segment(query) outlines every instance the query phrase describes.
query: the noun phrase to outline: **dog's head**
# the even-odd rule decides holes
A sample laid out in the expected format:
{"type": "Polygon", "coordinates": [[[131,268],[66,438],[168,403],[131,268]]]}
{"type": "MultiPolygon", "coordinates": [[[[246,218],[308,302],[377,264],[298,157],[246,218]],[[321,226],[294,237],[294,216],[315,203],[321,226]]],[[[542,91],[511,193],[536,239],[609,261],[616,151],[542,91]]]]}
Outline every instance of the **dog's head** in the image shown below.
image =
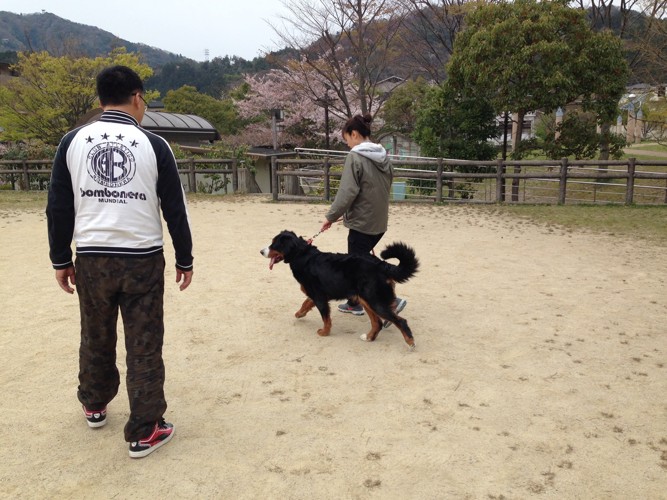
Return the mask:
{"type": "Polygon", "coordinates": [[[299,237],[292,231],[285,230],[274,237],[270,245],[260,251],[261,255],[270,259],[269,269],[272,269],[274,264],[283,261],[288,263],[296,256],[303,252],[309,245],[303,238],[299,237]]]}

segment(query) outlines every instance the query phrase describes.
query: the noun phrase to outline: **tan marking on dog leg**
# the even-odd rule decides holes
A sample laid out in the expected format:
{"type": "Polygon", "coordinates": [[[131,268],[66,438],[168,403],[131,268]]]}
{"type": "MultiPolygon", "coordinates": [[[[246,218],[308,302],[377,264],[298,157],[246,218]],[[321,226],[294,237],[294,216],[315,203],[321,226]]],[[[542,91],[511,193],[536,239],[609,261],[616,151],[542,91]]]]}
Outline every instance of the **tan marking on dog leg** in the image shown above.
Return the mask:
{"type": "MultiPolygon", "coordinates": [[[[395,325],[398,327],[410,349],[410,350],[414,350],[415,348],[415,343],[414,338],[410,336],[406,330],[400,326],[400,322],[395,325]]],[[[404,323],[407,328],[407,321],[404,323]]]]}
{"type": "Polygon", "coordinates": [[[371,328],[368,334],[361,335],[362,340],[371,342],[375,340],[379,332],[382,328],[382,320],[375,311],[371,308],[367,302],[360,298],[359,303],[361,304],[369,318],[371,323],[371,328]]]}
{"type": "Polygon", "coordinates": [[[295,313],[295,317],[300,318],[304,317],[315,305],[315,303],[308,296],[304,301],[300,309],[295,313]]]}
{"type": "Polygon", "coordinates": [[[330,316],[326,318],[324,318],[324,323],[323,328],[317,330],[317,334],[320,336],[328,336],[330,332],[332,323],[330,316]]]}

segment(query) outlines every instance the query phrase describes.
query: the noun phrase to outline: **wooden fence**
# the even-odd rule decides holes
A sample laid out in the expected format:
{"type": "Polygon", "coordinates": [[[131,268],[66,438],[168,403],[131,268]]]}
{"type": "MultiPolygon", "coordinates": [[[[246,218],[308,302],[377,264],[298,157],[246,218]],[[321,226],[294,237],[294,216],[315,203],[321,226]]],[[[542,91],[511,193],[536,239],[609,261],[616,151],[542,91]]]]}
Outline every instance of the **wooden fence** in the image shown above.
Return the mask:
{"type": "MultiPolygon", "coordinates": [[[[41,190],[46,189],[50,177],[53,160],[0,160],[0,180],[12,184],[11,189],[32,190],[41,190]]],[[[177,161],[180,175],[186,176],[185,189],[190,192],[197,192],[198,186],[197,177],[203,175],[224,175],[224,184],[231,183],[231,192],[239,192],[239,161],[235,159],[181,159],[177,161]]]]}
{"type": "MultiPolygon", "coordinates": [[[[544,160],[522,161],[489,161],[485,162],[442,159],[393,159],[395,184],[402,191],[393,193],[393,200],[422,201],[435,203],[450,202],[505,203],[617,203],[647,205],[667,205],[667,161],[653,161],[631,158],[626,160],[604,161],[544,160]]],[[[273,200],[319,200],[330,201],[335,195],[344,157],[296,158],[287,159],[272,157],[270,175],[273,200]]],[[[220,175],[224,177],[223,185],[231,184],[231,192],[246,192],[245,182],[239,182],[241,169],[237,159],[187,159],[178,161],[179,170],[183,177],[186,190],[197,193],[200,176],[220,175]]],[[[11,189],[34,190],[47,189],[50,176],[52,159],[44,160],[0,160],[0,182],[11,185],[11,189]]]]}
{"type": "MultiPolygon", "coordinates": [[[[407,192],[400,199],[440,203],[444,202],[531,203],[613,203],[636,204],[667,204],[667,161],[648,161],[634,159],[605,161],[593,160],[563,160],[504,161],[500,160],[486,162],[442,159],[394,160],[394,179],[403,181],[407,192]],[[534,194],[538,191],[551,192],[550,196],[534,194]],[[641,196],[636,195],[638,190],[642,191],[641,196]]],[[[341,158],[295,159],[272,159],[272,192],[274,200],[300,200],[304,199],[331,200],[335,194],[332,181],[341,178],[341,158]],[[310,194],[294,188],[296,183],[285,181],[292,177],[314,179],[321,179],[316,189],[310,189],[310,194]]]]}

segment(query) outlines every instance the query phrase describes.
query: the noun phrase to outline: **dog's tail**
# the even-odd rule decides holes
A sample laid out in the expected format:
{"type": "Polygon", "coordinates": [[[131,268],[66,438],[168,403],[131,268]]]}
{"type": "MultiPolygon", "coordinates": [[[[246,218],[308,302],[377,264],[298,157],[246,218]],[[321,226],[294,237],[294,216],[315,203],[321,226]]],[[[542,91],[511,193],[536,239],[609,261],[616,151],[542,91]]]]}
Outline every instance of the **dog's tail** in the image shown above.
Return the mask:
{"type": "Polygon", "coordinates": [[[385,260],[396,257],[399,261],[399,265],[392,265],[388,264],[390,278],[397,282],[401,283],[405,282],[417,272],[419,267],[419,261],[416,257],[415,251],[407,245],[401,242],[397,242],[389,245],[381,252],[381,258],[385,260]]]}

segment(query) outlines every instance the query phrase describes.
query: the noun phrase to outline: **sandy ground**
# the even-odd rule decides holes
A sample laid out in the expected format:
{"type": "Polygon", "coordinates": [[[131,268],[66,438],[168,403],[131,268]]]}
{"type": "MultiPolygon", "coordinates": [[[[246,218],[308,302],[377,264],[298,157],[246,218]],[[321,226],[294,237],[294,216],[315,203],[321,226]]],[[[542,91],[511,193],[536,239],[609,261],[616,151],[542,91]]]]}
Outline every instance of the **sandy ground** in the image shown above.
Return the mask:
{"type": "MultiPolygon", "coordinates": [[[[288,228],[308,238],[319,230],[325,205],[273,204],[262,198],[230,198],[190,203],[195,240],[195,280],[189,290],[179,293],[174,283],[173,252],[168,248],[167,332],[165,340],[167,415],[176,427],[175,440],[146,459],[130,460],[121,432],[129,411],[123,383],[118,397],[109,406],[109,425],[95,430],[87,428],[77,403],[78,301],[59,290],[49,265],[44,215],[39,211],[1,211],[2,283],[0,438],[0,498],[434,499],[667,499],[667,263],[663,247],[525,222],[469,206],[391,206],[390,229],[381,245],[400,239],[415,247],[423,270],[397,291],[409,301],[404,314],[416,336],[417,350],[410,353],[396,327],[382,331],[375,343],[363,343],[358,336],[367,331],[367,319],[334,313],[332,336],[323,339],[314,333],[321,323],[317,313],[294,319],[303,297],[286,264],[270,269],[258,252],[278,231],[288,228]]],[[[344,252],[346,231],[340,224],[314,240],[321,250],[344,252]]],[[[119,344],[119,366],[125,372],[124,352],[119,344]]]]}

